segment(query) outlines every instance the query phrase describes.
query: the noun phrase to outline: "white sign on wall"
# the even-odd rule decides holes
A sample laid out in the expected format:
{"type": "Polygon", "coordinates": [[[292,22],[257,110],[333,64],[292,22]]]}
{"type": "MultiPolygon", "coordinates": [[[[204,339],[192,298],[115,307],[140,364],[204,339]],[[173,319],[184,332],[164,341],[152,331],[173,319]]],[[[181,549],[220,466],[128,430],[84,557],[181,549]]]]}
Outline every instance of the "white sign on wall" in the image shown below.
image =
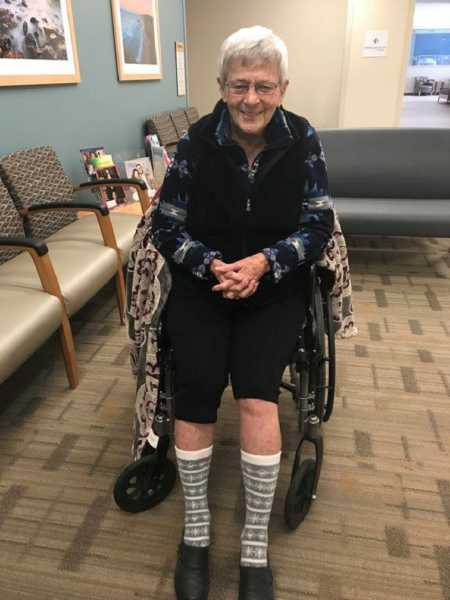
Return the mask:
{"type": "Polygon", "coordinates": [[[362,55],[364,57],[382,57],[387,55],[388,35],[388,30],[372,30],[370,31],[366,31],[364,38],[364,43],[362,55]]]}
{"type": "Polygon", "coordinates": [[[177,83],[177,96],[184,96],[186,93],[185,67],[184,44],[181,42],[175,42],[176,61],[177,83]]]}

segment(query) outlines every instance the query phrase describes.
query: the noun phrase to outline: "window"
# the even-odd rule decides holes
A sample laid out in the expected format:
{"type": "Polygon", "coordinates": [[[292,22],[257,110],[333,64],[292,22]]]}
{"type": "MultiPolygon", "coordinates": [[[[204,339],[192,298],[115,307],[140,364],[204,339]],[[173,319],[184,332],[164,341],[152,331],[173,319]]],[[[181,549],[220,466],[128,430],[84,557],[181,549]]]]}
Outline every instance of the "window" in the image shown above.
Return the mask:
{"type": "Polygon", "coordinates": [[[420,30],[414,30],[412,40],[410,65],[450,65],[450,29],[422,29],[420,30]]]}

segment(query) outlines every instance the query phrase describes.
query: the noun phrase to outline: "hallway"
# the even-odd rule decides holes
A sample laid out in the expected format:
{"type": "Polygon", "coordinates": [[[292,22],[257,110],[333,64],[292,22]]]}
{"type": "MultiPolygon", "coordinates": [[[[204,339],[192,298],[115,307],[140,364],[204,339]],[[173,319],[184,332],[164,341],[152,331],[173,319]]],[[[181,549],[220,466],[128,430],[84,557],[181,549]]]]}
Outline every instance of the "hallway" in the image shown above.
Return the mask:
{"type": "Polygon", "coordinates": [[[419,96],[405,95],[403,99],[403,105],[401,113],[399,126],[407,128],[411,127],[413,128],[417,127],[446,128],[450,128],[450,104],[442,102],[438,103],[438,96],[419,96]]]}

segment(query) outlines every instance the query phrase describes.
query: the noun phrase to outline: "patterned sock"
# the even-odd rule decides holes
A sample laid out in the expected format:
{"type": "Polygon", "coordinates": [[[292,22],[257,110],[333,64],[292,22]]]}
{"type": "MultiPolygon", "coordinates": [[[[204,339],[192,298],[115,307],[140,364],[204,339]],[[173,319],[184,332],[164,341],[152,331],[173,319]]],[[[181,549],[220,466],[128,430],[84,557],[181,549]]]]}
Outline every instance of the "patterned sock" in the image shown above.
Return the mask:
{"type": "Polygon", "coordinates": [[[245,524],[241,536],[241,566],[258,567],[267,567],[268,534],[268,528],[279,471],[281,452],[274,455],[255,455],[247,453],[241,450],[241,464],[245,494],[246,508],[245,524]]]}
{"type": "Polygon", "coordinates": [[[191,546],[205,547],[210,545],[210,514],[207,497],[208,478],[213,448],[212,444],[210,447],[196,451],[186,451],[175,448],[179,474],[183,489],[185,504],[184,544],[191,546]]]}

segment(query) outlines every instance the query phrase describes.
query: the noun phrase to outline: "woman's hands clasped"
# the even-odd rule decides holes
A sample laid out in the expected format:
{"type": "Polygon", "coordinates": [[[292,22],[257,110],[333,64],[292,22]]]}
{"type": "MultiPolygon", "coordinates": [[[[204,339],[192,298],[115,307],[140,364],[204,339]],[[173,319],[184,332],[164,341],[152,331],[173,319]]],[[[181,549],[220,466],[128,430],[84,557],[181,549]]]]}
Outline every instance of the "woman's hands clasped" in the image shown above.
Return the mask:
{"type": "Polygon", "coordinates": [[[232,300],[235,299],[244,299],[252,295],[257,290],[260,278],[269,270],[269,264],[263,253],[258,253],[253,255],[232,263],[226,263],[218,259],[214,259],[211,264],[211,271],[219,282],[211,288],[215,292],[221,292],[224,298],[232,300]]]}

